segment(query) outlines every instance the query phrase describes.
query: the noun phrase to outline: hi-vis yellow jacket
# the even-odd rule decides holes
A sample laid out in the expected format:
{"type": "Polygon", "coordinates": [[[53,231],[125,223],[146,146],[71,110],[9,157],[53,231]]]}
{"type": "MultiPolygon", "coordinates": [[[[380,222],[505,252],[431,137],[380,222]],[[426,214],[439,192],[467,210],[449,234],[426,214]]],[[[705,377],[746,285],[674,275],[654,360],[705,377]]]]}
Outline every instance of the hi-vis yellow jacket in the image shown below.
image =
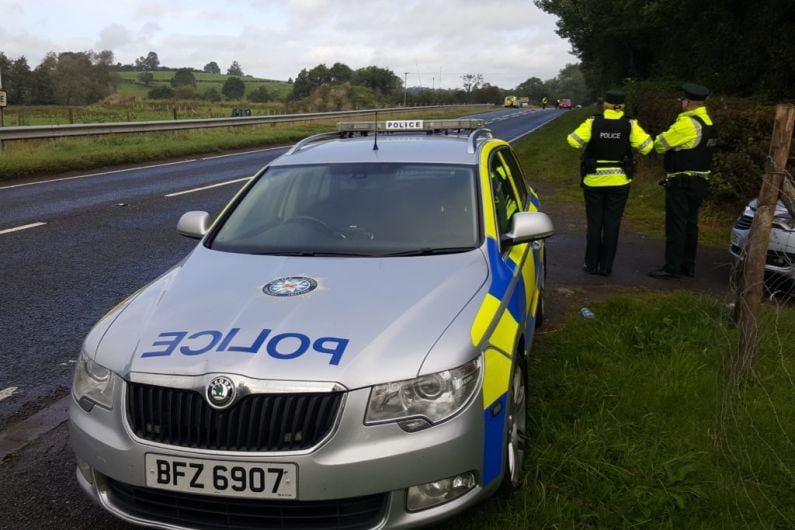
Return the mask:
{"type": "MultiPolygon", "coordinates": [[[[658,135],[654,141],[654,148],[657,153],[662,154],[672,150],[682,150],[693,149],[701,143],[702,139],[702,125],[694,117],[698,117],[708,126],[714,125],[705,106],[700,106],[692,110],[681,112],[677,117],[676,121],[664,132],[658,135]]],[[[687,173],[708,176],[711,171],[696,171],[688,169],[687,173]]]]}
{"type": "MultiPolygon", "coordinates": [[[[584,185],[590,187],[617,186],[629,184],[630,180],[620,164],[615,167],[601,167],[594,173],[586,175],[583,181],[584,185]]],[[[634,119],[630,119],[631,126],[630,135],[630,146],[644,155],[652,150],[653,142],[651,137],[634,119]]],[[[568,135],[567,141],[570,146],[579,149],[584,148],[591,139],[592,131],[593,117],[588,117],[575,131],[568,135]]],[[[605,109],[603,115],[606,120],[620,120],[623,116],[624,112],[611,109],[605,109]]],[[[609,162],[603,160],[599,160],[596,162],[609,162]]]]}

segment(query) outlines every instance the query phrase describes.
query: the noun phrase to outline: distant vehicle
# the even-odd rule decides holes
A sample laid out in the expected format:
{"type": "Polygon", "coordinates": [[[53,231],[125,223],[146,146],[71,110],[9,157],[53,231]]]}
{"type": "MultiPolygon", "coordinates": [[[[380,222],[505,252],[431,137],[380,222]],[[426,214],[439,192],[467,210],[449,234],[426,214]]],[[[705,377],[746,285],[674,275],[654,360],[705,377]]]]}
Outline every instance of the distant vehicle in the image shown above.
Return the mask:
{"type": "Polygon", "coordinates": [[[506,96],[504,102],[504,107],[509,108],[513,108],[518,106],[518,101],[517,96],[506,96]]]}
{"type": "Polygon", "coordinates": [[[517,106],[520,107],[525,107],[529,106],[530,102],[530,101],[529,97],[519,97],[517,100],[517,106]]]}
{"type": "Polygon", "coordinates": [[[569,99],[561,99],[560,101],[559,108],[564,109],[571,109],[572,107],[572,101],[569,99]]]}

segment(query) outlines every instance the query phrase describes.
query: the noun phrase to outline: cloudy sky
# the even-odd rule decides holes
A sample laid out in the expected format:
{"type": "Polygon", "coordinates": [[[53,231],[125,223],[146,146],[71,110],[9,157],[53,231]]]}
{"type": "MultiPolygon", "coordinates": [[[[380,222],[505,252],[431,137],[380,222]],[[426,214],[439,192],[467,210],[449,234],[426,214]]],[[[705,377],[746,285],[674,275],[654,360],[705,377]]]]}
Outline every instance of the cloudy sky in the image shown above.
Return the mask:
{"type": "Polygon", "coordinates": [[[354,69],[371,65],[390,69],[412,86],[459,88],[463,74],[482,74],[485,81],[503,88],[512,88],[530,77],[552,78],[568,63],[579,62],[570,53],[570,44],[555,34],[556,18],[539,10],[530,0],[73,0],[0,0],[0,49],[10,60],[25,56],[33,69],[48,52],[113,50],[116,62],[134,63],[135,59],[155,50],[163,66],[201,68],[210,61],[216,61],[224,72],[235,59],[246,74],[277,80],[294,79],[301,69],[341,62],[354,69]]]}

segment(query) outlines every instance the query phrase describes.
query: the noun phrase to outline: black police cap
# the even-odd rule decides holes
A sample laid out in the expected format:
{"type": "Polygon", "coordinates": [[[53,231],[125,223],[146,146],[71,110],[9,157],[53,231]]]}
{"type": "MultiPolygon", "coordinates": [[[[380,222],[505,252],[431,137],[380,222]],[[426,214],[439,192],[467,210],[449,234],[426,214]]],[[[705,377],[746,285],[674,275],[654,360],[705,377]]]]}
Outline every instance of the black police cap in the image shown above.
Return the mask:
{"type": "Polygon", "coordinates": [[[617,90],[610,90],[606,92],[605,102],[611,104],[625,104],[625,95],[623,91],[617,90]]]}
{"type": "Polygon", "coordinates": [[[703,101],[710,95],[710,91],[705,87],[701,85],[693,83],[684,83],[681,87],[684,93],[684,98],[695,101],[703,101]]]}

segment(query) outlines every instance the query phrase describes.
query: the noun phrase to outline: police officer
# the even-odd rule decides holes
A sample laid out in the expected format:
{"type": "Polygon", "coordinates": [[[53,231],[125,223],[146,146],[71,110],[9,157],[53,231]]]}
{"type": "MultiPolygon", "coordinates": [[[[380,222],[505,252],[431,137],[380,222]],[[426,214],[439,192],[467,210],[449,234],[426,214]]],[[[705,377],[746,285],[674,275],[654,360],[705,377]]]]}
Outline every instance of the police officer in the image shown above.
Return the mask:
{"type": "Polygon", "coordinates": [[[632,148],[645,155],[651,151],[653,146],[652,139],[635,120],[624,116],[625,94],[618,90],[610,90],[606,94],[602,113],[589,118],[567,137],[568,144],[575,148],[585,148],[581,161],[581,184],[583,188],[587,225],[584,271],[590,274],[610,275],[617,248],[620,225],[635,168],[632,148]]]}
{"type": "Polygon", "coordinates": [[[654,143],[655,151],[664,155],[665,178],[661,183],[665,188],[665,227],[666,237],[664,266],[648,274],[654,279],[673,279],[683,275],[691,277],[695,275],[695,262],[698,239],[698,214],[701,204],[710,189],[708,181],[712,166],[712,157],[718,136],[704,103],[710,92],[705,86],[686,82],[682,87],[680,102],[682,111],[669,129],[656,137],[654,143]]]}
{"type": "Polygon", "coordinates": [[[548,103],[548,99],[545,95],[542,99],[542,108],[545,109],[548,103]]]}

